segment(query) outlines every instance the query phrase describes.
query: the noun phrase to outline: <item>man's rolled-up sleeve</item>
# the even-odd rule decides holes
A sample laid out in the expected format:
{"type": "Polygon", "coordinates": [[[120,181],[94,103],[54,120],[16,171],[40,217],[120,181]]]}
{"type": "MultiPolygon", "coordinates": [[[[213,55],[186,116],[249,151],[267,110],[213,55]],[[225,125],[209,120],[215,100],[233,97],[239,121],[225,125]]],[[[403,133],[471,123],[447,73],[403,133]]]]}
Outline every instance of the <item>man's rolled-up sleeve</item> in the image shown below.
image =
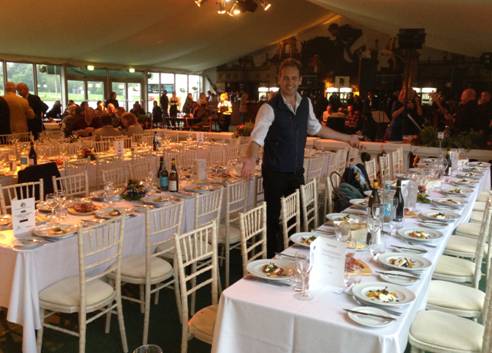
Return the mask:
{"type": "Polygon", "coordinates": [[[263,146],[266,137],[268,133],[268,131],[274,120],[274,114],[273,110],[270,105],[265,103],[259,109],[257,113],[255,121],[255,125],[250,137],[252,142],[254,142],[260,146],[263,146]]]}

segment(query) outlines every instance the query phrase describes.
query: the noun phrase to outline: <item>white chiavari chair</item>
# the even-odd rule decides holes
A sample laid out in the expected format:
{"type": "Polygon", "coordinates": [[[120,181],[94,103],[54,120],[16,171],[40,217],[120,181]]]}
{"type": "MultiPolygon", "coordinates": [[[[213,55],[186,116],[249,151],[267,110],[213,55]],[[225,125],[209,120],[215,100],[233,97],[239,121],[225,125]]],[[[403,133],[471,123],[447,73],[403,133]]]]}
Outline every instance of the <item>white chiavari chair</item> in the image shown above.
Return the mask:
{"type": "Polygon", "coordinates": [[[130,174],[130,179],[135,180],[142,181],[146,179],[147,177],[152,176],[155,180],[157,173],[157,167],[154,158],[141,158],[130,161],[132,162],[129,164],[130,174]]]}
{"type": "Polygon", "coordinates": [[[215,165],[223,165],[225,162],[225,152],[223,147],[215,146],[211,146],[209,149],[207,158],[209,167],[210,166],[215,165]]]}
{"type": "MultiPolygon", "coordinates": [[[[124,352],[128,352],[121,299],[121,261],[123,233],[123,218],[116,218],[99,225],[79,230],[78,238],[79,276],[68,277],[53,284],[42,290],[39,294],[39,300],[41,311],[40,315],[42,325],[38,332],[37,340],[38,352],[41,352],[43,336],[43,327],[48,328],[79,337],[79,353],[84,353],[86,344],[86,325],[106,314],[117,313],[122,344],[124,352]],[[45,319],[56,313],[77,313],[79,321],[78,332],[64,328],[45,322],[45,319]],[[105,278],[111,274],[113,281],[109,282],[105,278]],[[87,314],[94,314],[89,319],[87,314]]],[[[105,332],[109,334],[109,321],[107,319],[105,332]]]]}
{"type": "Polygon", "coordinates": [[[391,170],[390,155],[386,153],[380,156],[379,157],[380,174],[381,178],[381,182],[385,180],[391,180],[393,176],[391,170]]]}
{"type": "Polygon", "coordinates": [[[8,213],[11,208],[11,201],[15,199],[20,200],[30,198],[34,198],[36,203],[44,199],[44,188],[43,179],[38,180],[40,181],[22,183],[9,185],[0,185],[0,205],[2,214],[8,213]]]}
{"type": "Polygon", "coordinates": [[[105,185],[109,182],[113,183],[113,186],[118,187],[126,187],[130,178],[130,172],[128,166],[124,165],[119,168],[104,168],[101,173],[103,185],[105,185]]]}
{"type": "Polygon", "coordinates": [[[92,147],[96,153],[106,152],[109,151],[111,144],[112,146],[112,141],[105,139],[106,140],[94,141],[92,143],[92,147]]]}
{"type": "Polygon", "coordinates": [[[194,337],[201,341],[211,344],[213,340],[213,335],[215,319],[217,314],[218,287],[217,237],[216,222],[211,223],[192,231],[175,237],[175,244],[180,286],[182,313],[182,336],[181,353],[187,353],[188,341],[194,337]],[[211,286],[211,305],[201,309],[195,314],[191,313],[191,317],[189,320],[190,312],[188,302],[188,298],[192,295],[192,302],[194,296],[198,290],[209,285],[211,286]],[[200,266],[200,270],[196,271],[197,266],[200,266]]]}
{"type": "Polygon", "coordinates": [[[326,160],[326,157],[322,156],[317,156],[319,157],[313,157],[308,159],[308,164],[307,169],[305,174],[306,176],[305,181],[309,181],[315,178],[319,180],[321,179],[326,160]]]}
{"type": "Polygon", "coordinates": [[[240,247],[239,213],[246,210],[248,184],[242,180],[238,182],[227,184],[225,188],[225,196],[224,200],[225,206],[225,217],[224,224],[221,224],[218,234],[218,244],[221,245],[224,253],[223,257],[225,258],[225,287],[228,287],[229,283],[230,269],[230,250],[240,247]]]}
{"type": "Polygon", "coordinates": [[[30,132],[25,132],[27,133],[20,133],[6,134],[0,135],[0,144],[10,144],[18,142],[28,142],[30,141],[32,136],[30,132]]]}
{"type": "MultiPolygon", "coordinates": [[[[409,338],[409,343],[411,347],[411,353],[421,353],[425,352],[434,353],[490,353],[492,348],[492,312],[491,308],[492,302],[492,281],[488,281],[482,312],[483,324],[478,323],[472,320],[451,314],[447,312],[432,310],[422,311],[418,313],[410,329],[409,338]]],[[[492,276],[492,267],[490,267],[488,277],[492,276]]]]}
{"type": "Polygon", "coordinates": [[[325,201],[327,212],[324,214],[328,213],[332,213],[334,210],[334,190],[339,187],[339,186],[341,182],[341,176],[336,171],[332,171],[330,175],[326,177],[326,181],[325,182],[327,186],[326,192],[325,195],[325,201]]]}
{"type": "Polygon", "coordinates": [[[377,180],[377,166],[376,161],[373,157],[371,160],[364,162],[364,163],[369,180],[370,185],[373,185],[374,181],[377,180]]]}
{"type": "Polygon", "coordinates": [[[317,179],[313,178],[310,182],[300,186],[301,205],[302,211],[303,223],[304,231],[308,232],[309,231],[318,227],[318,222],[319,218],[318,213],[318,198],[317,179]]]}
{"type": "Polygon", "coordinates": [[[195,224],[195,228],[197,228],[212,221],[215,221],[217,225],[220,223],[221,204],[223,196],[223,187],[218,189],[201,194],[195,197],[195,213],[194,218],[195,224]]]}
{"type": "Polygon", "coordinates": [[[293,229],[292,235],[294,233],[300,232],[300,209],[299,190],[296,190],[295,192],[288,196],[281,198],[281,220],[282,232],[283,236],[284,248],[287,248],[289,243],[289,237],[293,229]]]}
{"type": "Polygon", "coordinates": [[[257,205],[263,201],[264,201],[264,196],[263,181],[263,177],[261,176],[256,176],[255,179],[255,189],[254,200],[254,204],[257,205]]]}
{"type": "Polygon", "coordinates": [[[266,203],[262,201],[260,205],[246,212],[240,213],[239,217],[240,221],[241,249],[242,261],[243,275],[247,275],[247,264],[251,261],[258,259],[267,259],[266,214],[266,203]]]}
{"type": "Polygon", "coordinates": [[[54,192],[63,192],[64,195],[68,197],[77,196],[88,196],[89,192],[89,183],[87,171],[85,172],[58,177],[52,176],[54,192]]]}
{"type": "Polygon", "coordinates": [[[192,168],[194,165],[195,161],[197,158],[197,151],[195,150],[182,150],[178,155],[178,165],[182,168],[192,168]]]}
{"type": "Polygon", "coordinates": [[[344,172],[346,167],[347,162],[347,158],[349,150],[347,148],[343,148],[336,151],[335,159],[336,171],[342,176],[344,172]]]}
{"type": "Polygon", "coordinates": [[[180,202],[153,209],[147,209],[145,213],[145,255],[135,255],[122,258],[121,273],[121,279],[122,285],[126,283],[134,284],[140,286],[140,298],[135,298],[126,296],[122,296],[123,299],[143,304],[144,314],[143,345],[147,344],[150,319],[150,311],[151,295],[155,293],[157,301],[158,292],[165,288],[174,288],[177,302],[178,311],[181,316],[181,301],[179,292],[178,279],[176,268],[161,257],[168,257],[167,254],[173,254],[171,257],[174,257],[174,238],[180,232],[182,221],[183,207],[183,203],[180,202]]]}

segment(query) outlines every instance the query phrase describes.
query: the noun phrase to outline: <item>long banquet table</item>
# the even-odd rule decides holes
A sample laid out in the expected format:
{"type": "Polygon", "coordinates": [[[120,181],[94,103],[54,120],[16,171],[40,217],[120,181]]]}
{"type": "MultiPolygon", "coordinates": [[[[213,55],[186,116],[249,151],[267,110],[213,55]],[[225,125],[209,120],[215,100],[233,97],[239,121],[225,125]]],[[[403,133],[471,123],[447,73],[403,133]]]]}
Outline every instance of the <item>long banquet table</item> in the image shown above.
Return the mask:
{"type": "MultiPolygon", "coordinates": [[[[404,353],[407,344],[409,329],[418,311],[423,310],[426,305],[427,290],[435,267],[439,257],[443,252],[448,239],[457,225],[467,221],[470,216],[479,191],[490,190],[490,167],[475,186],[473,193],[468,197],[468,201],[460,213],[460,219],[439,230],[445,235],[436,248],[425,248],[429,251],[423,256],[432,261],[432,266],[423,273],[421,280],[409,288],[415,292],[416,300],[406,309],[398,320],[386,327],[377,329],[363,327],[351,322],[344,312],[343,308],[350,308],[358,305],[349,294],[327,290],[313,293],[314,299],[310,301],[298,301],[293,296],[293,291],[290,287],[269,285],[261,282],[242,279],[224,291],[220,300],[212,349],[212,353],[247,353],[252,352],[285,353],[376,353],[404,353]]],[[[384,268],[372,260],[368,251],[356,252],[356,257],[368,263],[373,270],[384,268]]],[[[386,245],[401,243],[399,238],[384,236],[386,245]]],[[[304,252],[307,256],[308,250],[291,247],[284,251],[289,254],[304,252]]],[[[415,225],[417,220],[409,218],[404,220],[402,227],[415,225]]],[[[430,205],[417,204],[420,212],[430,212],[430,205]]],[[[363,281],[378,281],[376,274],[365,277],[358,277],[363,281]]]]}

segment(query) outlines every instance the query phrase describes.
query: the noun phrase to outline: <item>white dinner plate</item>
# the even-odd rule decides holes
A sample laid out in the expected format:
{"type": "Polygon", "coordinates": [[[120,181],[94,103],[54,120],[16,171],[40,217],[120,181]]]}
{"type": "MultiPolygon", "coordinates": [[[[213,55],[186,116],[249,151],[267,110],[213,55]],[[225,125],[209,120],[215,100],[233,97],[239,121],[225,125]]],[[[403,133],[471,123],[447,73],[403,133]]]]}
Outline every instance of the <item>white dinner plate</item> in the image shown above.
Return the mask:
{"type": "Polygon", "coordinates": [[[46,241],[41,239],[31,238],[17,238],[14,243],[14,248],[15,248],[19,250],[28,250],[37,248],[47,243],[46,242],[46,241]]]}
{"type": "Polygon", "coordinates": [[[490,167],[490,163],[478,161],[472,161],[467,163],[467,165],[471,166],[480,167],[487,168],[485,167],[490,167]]]}
{"type": "Polygon", "coordinates": [[[420,213],[419,216],[422,219],[427,220],[431,220],[443,223],[449,223],[459,218],[460,215],[456,213],[452,212],[438,211],[430,211],[432,212],[424,213],[420,213]]]}
{"type": "Polygon", "coordinates": [[[464,172],[456,175],[456,177],[463,179],[471,179],[475,181],[475,182],[481,178],[481,175],[477,174],[478,173],[468,172],[464,172]]]}
{"type": "Polygon", "coordinates": [[[458,178],[460,179],[454,179],[449,182],[451,185],[460,186],[464,186],[462,185],[469,186],[474,186],[477,182],[474,180],[467,179],[463,178],[458,178]]]}
{"type": "Polygon", "coordinates": [[[51,202],[47,201],[41,201],[36,204],[36,208],[41,212],[51,213],[52,211],[52,209],[51,202]]]}
{"type": "Polygon", "coordinates": [[[312,238],[310,237],[314,237],[314,239],[313,240],[319,236],[320,236],[320,233],[310,232],[298,232],[300,233],[295,233],[291,235],[289,239],[294,243],[300,246],[301,246],[309,248],[310,246],[310,242],[306,242],[306,240],[312,238]]]}
{"type": "Polygon", "coordinates": [[[404,277],[409,274],[406,272],[393,270],[391,271],[384,271],[388,273],[384,274],[380,272],[379,277],[386,282],[394,284],[406,286],[410,286],[414,284],[419,280],[416,278],[404,277]]]}
{"type": "Polygon", "coordinates": [[[96,211],[95,212],[95,216],[98,218],[106,219],[110,219],[116,217],[122,216],[126,214],[126,209],[121,207],[108,207],[106,208],[100,209],[96,211]]]}
{"type": "MultiPolygon", "coordinates": [[[[87,212],[80,212],[73,208],[73,204],[67,208],[68,213],[79,216],[87,216],[95,214],[96,211],[101,208],[100,206],[93,204],[96,207],[92,210],[87,212]]],[[[103,205],[102,207],[104,207],[103,205]]]]}
{"type": "Polygon", "coordinates": [[[378,260],[385,266],[393,269],[413,272],[417,272],[422,271],[426,269],[431,266],[431,262],[427,259],[417,254],[408,252],[390,252],[379,255],[378,260]],[[411,261],[413,267],[406,267],[394,263],[395,260],[403,260],[405,259],[411,261]]]}
{"type": "Polygon", "coordinates": [[[449,208],[458,209],[462,207],[463,205],[463,201],[455,198],[447,197],[448,198],[443,198],[433,199],[430,201],[434,204],[438,206],[444,206],[449,208]]]}
{"type": "MultiPolygon", "coordinates": [[[[395,320],[381,318],[367,315],[359,314],[351,312],[347,312],[348,317],[353,321],[363,326],[373,328],[379,328],[387,326],[395,320]]],[[[352,310],[374,314],[386,316],[390,316],[392,315],[380,308],[375,307],[371,306],[359,306],[350,309],[352,310]]]]}
{"type": "Polygon", "coordinates": [[[349,200],[350,204],[357,207],[362,208],[367,208],[368,206],[368,199],[353,199],[349,200]]]}
{"type": "Polygon", "coordinates": [[[418,227],[406,227],[398,230],[398,234],[403,238],[413,241],[420,242],[426,242],[433,241],[439,239],[443,237],[442,233],[435,230],[422,229],[418,227]],[[414,235],[411,233],[419,233],[422,235],[414,235]]]}
{"type": "Polygon", "coordinates": [[[352,292],[355,297],[363,302],[385,307],[399,307],[410,303],[415,300],[415,294],[410,290],[402,286],[390,283],[380,282],[364,282],[356,285],[352,288],[352,292]],[[378,297],[371,297],[371,293],[374,293],[378,291],[387,291],[397,298],[393,300],[389,300],[389,295],[382,294],[378,297]]]}
{"type": "Polygon", "coordinates": [[[5,215],[0,215],[0,227],[7,227],[11,225],[11,215],[9,214],[3,214],[5,215]]]}
{"type": "Polygon", "coordinates": [[[141,199],[142,202],[153,205],[159,207],[161,207],[168,203],[175,201],[176,199],[175,197],[165,194],[152,194],[154,195],[149,195],[141,199]]]}
{"type": "Polygon", "coordinates": [[[247,268],[248,272],[252,275],[259,278],[276,281],[283,281],[287,280],[291,278],[295,270],[295,262],[283,259],[262,259],[248,263],[247,268]],[[264,267],[269,264],[273,264],[284,269],[286,275],[279,276],[269,275],[263,271],[264,267]]]}
{"type": "Polygon", "coordinates": [[[33,233],[37,236],[47,238],[52,238],[60,239],[68,237],[74,234],[78,229],[78,225],[68,224],[48,224],[46,225],[42,225],[34,228],[33,233]]]}
{"type": "Polygon", "coordinates": [[[451,188],[441,188],[441,189],[437,191],[442,194],[447,196],[464,198],[468,197],[471,192],[473,192],[473,189],[468,188],[464,187],[453,187],[451,188]]]}

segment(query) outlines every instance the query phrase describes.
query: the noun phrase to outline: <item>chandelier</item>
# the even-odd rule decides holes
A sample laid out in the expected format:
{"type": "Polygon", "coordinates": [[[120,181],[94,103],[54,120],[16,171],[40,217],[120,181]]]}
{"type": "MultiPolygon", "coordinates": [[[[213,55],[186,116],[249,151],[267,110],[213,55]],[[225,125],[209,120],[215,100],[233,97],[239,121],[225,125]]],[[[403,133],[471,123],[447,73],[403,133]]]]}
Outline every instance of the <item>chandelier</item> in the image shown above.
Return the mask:
{"type": "MultiPolygon", "coordinates": [[[[231,16],[237,16],[244,12],[255,12],[259,6],[263,11],[268,11],[271,7],[271,3],[267,0],[216,0],[217,9],[217,13],[222,15],[227,14],[231,16]]],[[[196,6],[201,7],[208,0],[194,0],[196,6]]]]}

